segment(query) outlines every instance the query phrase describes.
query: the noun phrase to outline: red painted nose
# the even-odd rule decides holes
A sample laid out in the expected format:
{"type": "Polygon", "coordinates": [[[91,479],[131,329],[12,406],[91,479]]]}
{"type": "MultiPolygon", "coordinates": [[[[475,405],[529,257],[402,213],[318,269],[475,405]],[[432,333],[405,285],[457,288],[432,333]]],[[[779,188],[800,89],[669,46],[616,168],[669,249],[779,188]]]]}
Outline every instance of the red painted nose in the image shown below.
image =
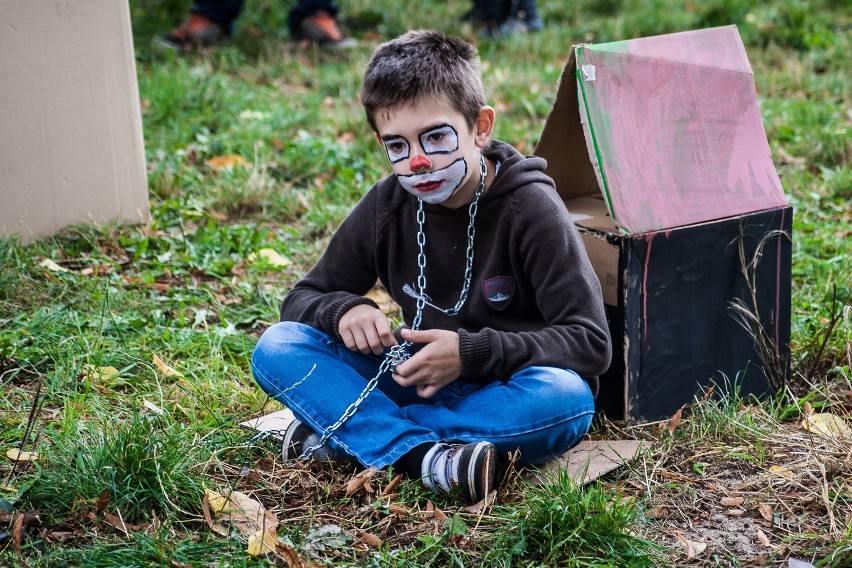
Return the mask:
{"type": "Polygon", "coordinates": [[[413,171],[416,170],[427,169],[432,167],[432,164],[430,160],[424,156],[419,154],[410,159],[410,166],[413,171]]]}

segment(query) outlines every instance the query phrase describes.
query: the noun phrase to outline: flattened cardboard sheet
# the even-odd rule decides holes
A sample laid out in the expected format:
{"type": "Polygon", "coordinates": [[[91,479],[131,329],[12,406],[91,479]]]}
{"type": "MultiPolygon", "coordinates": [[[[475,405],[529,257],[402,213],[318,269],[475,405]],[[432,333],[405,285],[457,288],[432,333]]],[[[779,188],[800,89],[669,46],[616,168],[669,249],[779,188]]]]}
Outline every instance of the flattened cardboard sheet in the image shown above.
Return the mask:
{"type": "Polygon", "coordinates": [[[572,449],[530,473],[530,479],[534,482],[543,482],[547,477],[560,469],[564,469],[577,484],[586,484],[626,464],[636,458],[648,446],[647,442],[636,440],[584,440],[572,449]]]}

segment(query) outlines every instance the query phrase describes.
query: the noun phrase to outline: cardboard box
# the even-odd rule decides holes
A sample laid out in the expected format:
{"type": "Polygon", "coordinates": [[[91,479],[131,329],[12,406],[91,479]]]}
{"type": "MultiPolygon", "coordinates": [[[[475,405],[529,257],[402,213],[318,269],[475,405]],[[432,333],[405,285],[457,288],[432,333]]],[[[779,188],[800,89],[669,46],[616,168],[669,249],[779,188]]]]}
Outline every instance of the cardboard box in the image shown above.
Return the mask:
{"type": "Polygon", "coordinates": [[[756,310],[767,336],[779,347],[784,375],[789,357],[792,210],[786,199],[772,161],[758,106],[752,72],[736,27],[731,26],[597,45],[574,46],[561,78],[556,100],[534,153],[548,160],[548,170],[579,229],[602,286],[615,351],[610,369],[601,379],[600,407],[611,417],[653,421],[669,416],[713,382],[739,381],[740,395],[764,393],[768,388],[767,372],[751,335],[736,321],[731,303],[739,300],[756,310]],[[758,257],[747,278],[742,271],[741,252],[747,263],[758,257]]]}
{"type": "Polygon", "coordinates": [[[147,222],[149,212],[142,127],[128,2],[111,0],[3,0],[0,7],[0,118],[0,235],[19,234],[25,241],[54,233],[63,227],[75,223],[120,220],[135,222],[147,222]]]}

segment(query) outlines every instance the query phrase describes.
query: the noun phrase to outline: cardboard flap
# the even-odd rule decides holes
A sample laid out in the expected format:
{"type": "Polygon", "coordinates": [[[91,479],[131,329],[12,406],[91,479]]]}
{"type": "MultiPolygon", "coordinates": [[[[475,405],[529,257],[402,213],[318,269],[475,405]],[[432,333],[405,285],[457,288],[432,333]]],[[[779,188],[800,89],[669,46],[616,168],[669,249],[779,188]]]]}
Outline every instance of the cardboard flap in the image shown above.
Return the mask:
{"type": "Polygon", "coordinates": [[[592,46],[577,46],[564,72],[553,111],[548,118],[537,152],[545,152],[552,171],[560,175],[557,186],[565,199],[570,192],[571,176],[561,171],[583,154],[593,171],[619,234],[633,234],[664,230],[780,207],[788,205],[771,157],[758,106],[753,78],[737,28],[729,26],[592,46]],[[575,133],[578,123],[584,129],[585,141],[579,144],[575,133]],[[569,97],[569,75],[575,77],[576,96],[569,97]],[[577,109],[566,108],[576,100],[577,109]],[[552,166],[561,159],[565,166],[552,166]]]}
{"type": "Polygon", "coordinates": [[[578,100],[575,58],[573,50],[559,80],[556,99],[534,153],[548,161],[546,172],[554,181],[558,192],[563,200],[592,195],[600,195],[600,187],[595,170],[585,151],[586,144],[584,131],[578,115],[578,100]]]}

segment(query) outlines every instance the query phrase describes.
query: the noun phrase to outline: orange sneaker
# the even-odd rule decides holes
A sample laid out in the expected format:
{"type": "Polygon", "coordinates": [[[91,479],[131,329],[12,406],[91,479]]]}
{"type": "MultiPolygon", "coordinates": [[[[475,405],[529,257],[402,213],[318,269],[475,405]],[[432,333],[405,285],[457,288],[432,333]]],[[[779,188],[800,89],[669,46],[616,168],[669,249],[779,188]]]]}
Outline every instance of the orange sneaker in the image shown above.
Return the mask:
{"type": "Polygon", "coordinates": [[[328,47],[343,48],[351,47],[358,44],[356,41],[343,35],[338,26],[337,21],[330,13],[324,11],[320,11],[303,19],[294,35],[294,39],[299,40],[305,40],[328,47]]]}
{"type": "Polygon", "coordinates": [[[193,13],[179,26],[157,41],[163,45],[172,49],[184,51],[194,48],[209,47],[223,43],[227,38],[222,28],[207,17],[198,13],[193,13]]]}

